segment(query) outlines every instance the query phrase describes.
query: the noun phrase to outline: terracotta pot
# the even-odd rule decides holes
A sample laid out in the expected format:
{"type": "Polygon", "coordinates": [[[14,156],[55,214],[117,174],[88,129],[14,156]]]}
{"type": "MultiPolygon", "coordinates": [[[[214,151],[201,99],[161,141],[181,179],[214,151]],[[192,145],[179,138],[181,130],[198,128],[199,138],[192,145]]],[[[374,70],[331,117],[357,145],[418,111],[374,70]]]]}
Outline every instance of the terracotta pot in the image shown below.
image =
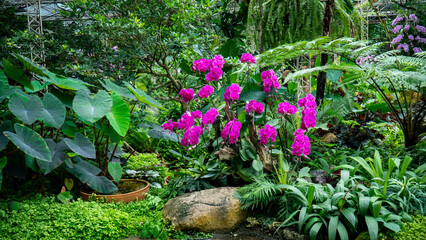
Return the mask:
{"type": "Polygon", "coordinates": [[[145,183],[146,185],[145,187],[136,191],[131,192],[123,194],[109,195],[100,195],[95,192],[87,193],[82,191],[84,190],[80,190],[80,196],[81,196],[83,200],[87,201],[92,195],[93,193],[97,194],[95,196],[97,199],[106,198],[108,203],[112,201],[120,202],[131,202],[137,199],[138,200],[143,200],[146,196],[149,190],[150,185],[148,181],[136,179],[120,179],[120,182],[126,181],[139,182],[145,183]]]}

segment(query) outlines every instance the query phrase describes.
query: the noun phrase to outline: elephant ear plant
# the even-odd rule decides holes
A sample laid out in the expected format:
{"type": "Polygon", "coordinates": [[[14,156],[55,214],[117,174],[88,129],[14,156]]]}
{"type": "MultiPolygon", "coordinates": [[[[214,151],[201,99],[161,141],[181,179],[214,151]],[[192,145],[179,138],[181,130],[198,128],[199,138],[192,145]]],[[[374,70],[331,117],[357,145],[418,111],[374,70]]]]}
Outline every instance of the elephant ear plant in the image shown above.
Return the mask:
{"type": "MultiPolygon", "coordinates": [[[[76,79],[59,76],[33,63],[23,56],[14,55],[16,59],[12,61],[3,60],[2,68],[0,68],[0,102],[2,110],[0,114],[0,170],[7,164],[8,158],[11,154],[19,149],[25,154],[25,162],[28,167],[37,172],[46,175],[58,168],[62,168],[68,171],[82,182],[98,192],[104,194],[112,193],[118,190],[117,186],[109,180],[110,174],[117,184],[122,174],[122,168],[117,158],[117,149],[122,138],[128,133],[131,111],[128,104],[134,105],[140,102],[159,108],[163,107],[144,92],[128,84],[127,88],[118,86],[107,79],[101,83],[105,90],[76,79]]],[[[3,176],[0,172],[0,184],[3,176]]]]}

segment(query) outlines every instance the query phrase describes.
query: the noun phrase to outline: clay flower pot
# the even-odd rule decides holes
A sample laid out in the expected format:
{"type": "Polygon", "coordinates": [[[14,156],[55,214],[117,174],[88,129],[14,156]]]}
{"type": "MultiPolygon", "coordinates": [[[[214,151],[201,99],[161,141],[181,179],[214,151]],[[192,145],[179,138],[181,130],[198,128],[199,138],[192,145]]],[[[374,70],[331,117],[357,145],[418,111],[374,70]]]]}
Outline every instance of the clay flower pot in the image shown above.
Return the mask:
{"type": "Polygon", "coordinates": [[[143,188],[132,192],[121,194],[109,195],[105,195],[97,194],[96,192],[84,192],[84,189],[80,190],[80,196],[81,196],[83,200],[88,201],[92,194],[95,193],[95,196],[97,199],[106,198],[108,203],[112,201],[120,202],[131,202],[137,199],[138,200],[143,200],[146,196],[149,190],[150,185],[148,181],[136,179],[120,179],[120,183],[123,182],[140,182],[141,184],[145,184],[147,185],[143,188]]]}

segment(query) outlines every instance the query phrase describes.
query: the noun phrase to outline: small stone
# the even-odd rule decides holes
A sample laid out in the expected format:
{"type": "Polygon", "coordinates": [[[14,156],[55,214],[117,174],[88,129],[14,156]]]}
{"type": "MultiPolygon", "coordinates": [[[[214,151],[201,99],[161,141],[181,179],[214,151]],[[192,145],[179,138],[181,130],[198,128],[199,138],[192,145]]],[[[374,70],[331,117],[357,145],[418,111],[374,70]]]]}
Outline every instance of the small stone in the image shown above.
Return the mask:
{"type": "Polygon", "coordinates": [[[337,136],[332,133],[328,133],[322,137],[321,138],[320,140],[322,143],[329,144],[337,142],[337,136]]]}

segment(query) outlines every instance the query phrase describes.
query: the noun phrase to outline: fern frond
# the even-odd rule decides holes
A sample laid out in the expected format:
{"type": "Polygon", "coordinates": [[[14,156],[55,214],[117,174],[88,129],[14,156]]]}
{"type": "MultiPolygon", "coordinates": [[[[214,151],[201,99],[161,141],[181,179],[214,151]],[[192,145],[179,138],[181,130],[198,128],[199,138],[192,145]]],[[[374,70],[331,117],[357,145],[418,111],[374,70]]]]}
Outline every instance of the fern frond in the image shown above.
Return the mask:
{"type": "Polygon", "coordinates": [[[242,209],[254,209],[259,207],[264,208],[277,200],[282,190],[279,185],[264,178],[257,178],[253,183],[240,188],[235,195],[236,198],[239,199],[242,205],[242,209]]]}

